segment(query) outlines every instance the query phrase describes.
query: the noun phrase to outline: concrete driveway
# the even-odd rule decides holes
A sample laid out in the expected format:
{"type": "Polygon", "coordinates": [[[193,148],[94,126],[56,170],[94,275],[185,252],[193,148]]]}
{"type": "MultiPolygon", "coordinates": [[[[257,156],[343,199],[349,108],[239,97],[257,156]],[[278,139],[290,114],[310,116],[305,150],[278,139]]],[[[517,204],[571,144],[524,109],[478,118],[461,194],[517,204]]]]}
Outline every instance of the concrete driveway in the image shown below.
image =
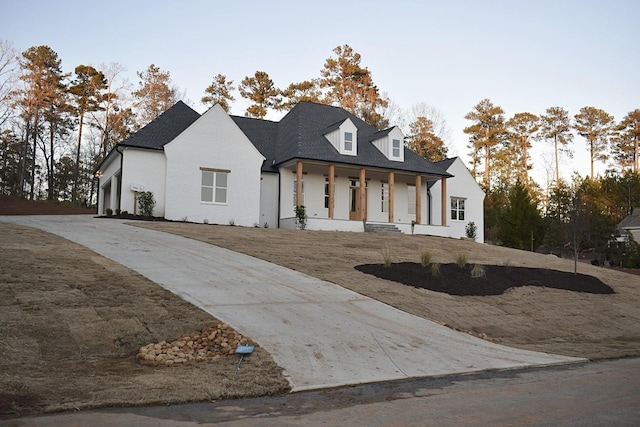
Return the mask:
{"type": "Polygon", "coordinates": [[[585,361],[580,359],[516,349],[491,343],[450,329],[332,284],[274,264],[208,244],[169,234],[135,227],[115,219],[97,219],[90,216],[0,216],[0,221],[39,228],[78,243],[139,273],[213,315],[261,344],[284,369],[294,391],[409,378],[558,364],[585,361]]]}

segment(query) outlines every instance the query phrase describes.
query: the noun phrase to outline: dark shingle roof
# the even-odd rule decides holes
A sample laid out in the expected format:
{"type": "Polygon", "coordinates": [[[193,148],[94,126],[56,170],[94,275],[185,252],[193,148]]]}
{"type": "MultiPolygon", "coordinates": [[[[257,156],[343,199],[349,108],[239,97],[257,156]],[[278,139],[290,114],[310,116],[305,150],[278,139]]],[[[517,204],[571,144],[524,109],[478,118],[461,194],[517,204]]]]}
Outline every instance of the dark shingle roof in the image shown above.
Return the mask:
{"type": "Polygon", "coordinates": [[[165,145],[174,139],[200,117],[198,113],[181,101],[178,102],[151,122],[122,142],[118,145],[124,146],[162,150],[165,145]]]}
{"type": "Polygon", "coordinates": [[[640,208],[634,208],[631,215],[626,217],[618,224],[618,228],[622,230],[623,229],[640,229],[640,208]]]}
{"type": "Polygon", "coordinates": [[[391,161],[375,147],[371,141],[387,134],[390,130],[380,132],[354,115],[341,108],[309,102],[299,102],[279,123],[231,116],[236,123],[267,159],[263,170],[276,171],[275,166],[296,159],[311,160],[417,173],[440,176],[452,176],[439,166],[428,161],[406,148],[404,154],[405,162],[391,161]],[[357,156],[341,155],[324,136],[331,129],[344,122],[348,117],[357,128],[357,156]]]}

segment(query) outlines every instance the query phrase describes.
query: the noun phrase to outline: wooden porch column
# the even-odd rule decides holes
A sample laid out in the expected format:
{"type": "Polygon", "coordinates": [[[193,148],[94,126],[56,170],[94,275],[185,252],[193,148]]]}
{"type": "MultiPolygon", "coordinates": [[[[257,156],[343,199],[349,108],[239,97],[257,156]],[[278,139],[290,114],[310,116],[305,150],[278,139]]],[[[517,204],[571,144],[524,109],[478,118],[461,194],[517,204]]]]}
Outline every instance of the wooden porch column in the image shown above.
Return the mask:
{"type": "Polygon", "coordinates": [[[328,192],[328,198],[329,196],[328,205],[328,217],[333,220],[334,216],[334,212],[335,182],[335,167],[332,163],[329,167],[329,171],[328,184],[329,185],[328,192]]]}
{"type": "Polygon", "coordinates": [[[296,199],[296,206],[303,205],[303,162],[298,159],[296,169],[297,178],[296,199]]]}
{"type": "Polygon", "coordinates": [[[422,178],[420,175],[416,175],[415,182],[415,192],[416,190],[415,200],[416,204],[415,209],[415,223],[417,224],[421,224],[421,190],[422,178]]]}
{"type": "Polygon", "coordinates": [[[441,204],[441,225],[446,227],[447,223],[447,203],[446,205],[447,199],[447,193],[446,178],[442,178],[441,183],[442,183],[441,204]]]}
{"type": "Polygon", "coordinates": [[[395,185],[394,181],[395,175],[393,171],[388,172],[388,183],[389,191],[388,198],[389,196],[388,205],[388,222],[393,224],[394,220],[394,189],[395,185]]]}
{"type": "Polygon", "coordinates": [[[366,173],[364,168],[361,168],[359,175],[359,182],[360,186],[359,190],[360,206],[360,211],[359,216],[362,221],[366,220],[366,173]]]}

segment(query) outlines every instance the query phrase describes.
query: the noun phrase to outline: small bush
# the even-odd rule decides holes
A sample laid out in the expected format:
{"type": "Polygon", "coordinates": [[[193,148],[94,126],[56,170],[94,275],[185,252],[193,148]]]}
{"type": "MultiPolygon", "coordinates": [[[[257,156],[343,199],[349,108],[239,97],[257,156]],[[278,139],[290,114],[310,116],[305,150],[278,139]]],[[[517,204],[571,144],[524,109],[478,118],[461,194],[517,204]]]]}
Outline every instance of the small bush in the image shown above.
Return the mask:
{"type": "Polygon", "coordinates": [[[209,221],[206,217],[203,221],[204,224],[208,224],[209,222],[209,221]]]}
{"type": "Polygon", "coordinates": [[[268,222],[265,222],[263,225],[263,227],[266,228],[264,229],[269,228],[269,226],[268,222]]]}
{"type": "Polygon", "coordinates": [[[127,210],[123,210],[122,212],[121,210],[121,214],[124,216],[130,215],[129,214],[127,210]]]}
{"type": "Polygon", "coordinates": [[[456,264],[461,268],[465,268],[468,263],[468,257],[466,253],[458,253],[456,256],[456,264]]]}
{"type": "Polygon", "coordinates": [[[471,277],[474,278],[486,277],[486,269],[484,265],[478,264],[474,264],[473,268],[471,272],[471,277]]]}
{"type": "Polygon", "coordinates": [[[294,221],[298,229],[303,230],[306,228],[307,217],[306,212],[306,207],[303,205],[299,205],[295,207],[295,217],[294,221]]]}
{"type": "Polygon", "coordinates": [[[118,216],[122,215],[121,214],[121,210],[119,208],[115,210],[115,214],[118,216]]]}
{"type": "Polygon", "coordinates": [[[440,263],[432,263],[430,267],[431,273],[431,275],[435,277],[440,275],[440,263]]]}
{"type": "Polygon", "coordinates": [[[106,215],[109,217],[113,215],[113,210],[111,208],[107,208],[106,211],[106,215]]]}
{"type": "Polygon", "coordinates": [[[384,267],[390,267],[392,263],[391,252],[391,248],[387,246],[382,249],[383,263],[384,267]]]}
{"type": "Polygon", "coordinates": [[[476,224],[472,221],[466,225],[465,229],[466,237],[474,239],[476,239],[477,235],[477,228],[476,224]]]}
{"type": "Polygon", "coordinates": [[[231,226],[235,226],[235,221],[233,218],[229,220],[229,225],[231,226]]]}
{"type": "Polygon", "coordinates": [[[151,217],[153,214],[153,210],[156,204],[153,193],[149,191],[139,192],[137,198],[139,211],[141,216],[146,217],[151,217]]]}
{"type": "Polygon", "coordinates": [[[420,256],[421,264],[423,267],[427,267],[431,262],[432,258],[432,254],[430,250],[427,248],[422,247],[420,251],[420,256]]]}

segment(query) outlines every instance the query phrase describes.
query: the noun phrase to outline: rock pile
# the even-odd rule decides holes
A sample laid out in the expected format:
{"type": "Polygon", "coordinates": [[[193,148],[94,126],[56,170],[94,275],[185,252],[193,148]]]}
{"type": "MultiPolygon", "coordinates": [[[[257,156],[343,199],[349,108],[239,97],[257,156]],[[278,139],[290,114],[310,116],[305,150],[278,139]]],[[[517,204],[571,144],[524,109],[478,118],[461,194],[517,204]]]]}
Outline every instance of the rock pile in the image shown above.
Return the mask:
{"type": "Polygon", "coordinates": [[[218,360],[221,356],[234,354],[238,345],[251,345],[258,346],[255,342],[233,330],[228,324],[221,323],[196,332],[191,332],[171,342],[162,341],[158,343],[152,343],[141,347],[136,357],[139,362],[146,365],[161,366],[168,366],[190,362],[201,362],[218,360]]]}

